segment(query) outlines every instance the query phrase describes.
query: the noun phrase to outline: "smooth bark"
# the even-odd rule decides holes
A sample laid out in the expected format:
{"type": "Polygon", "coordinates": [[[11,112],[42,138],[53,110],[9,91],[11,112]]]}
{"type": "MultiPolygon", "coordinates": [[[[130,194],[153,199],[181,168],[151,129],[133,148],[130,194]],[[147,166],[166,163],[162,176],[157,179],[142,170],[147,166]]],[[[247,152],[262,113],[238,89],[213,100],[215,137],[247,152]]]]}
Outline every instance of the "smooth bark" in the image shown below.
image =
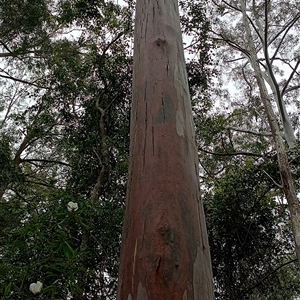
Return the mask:
{"type": "Polygon", "coordinates": [[[265,0],[265,18],[264,35],[261,31],[261,36],[262,40],[264,55],[266,63],[266,74],[265,78],[272,90],[275,99],[277,104],[278,109],[281,119],[286,140],[290,148],[294,147],[296,143],[296,138],[291,123],[290,119],[287,113],[285,104],[284,102],[282,93],[280,91],[279,86],[274,74],[271,61],[269,56],[268,43],[269,20],[268,17],[269,1],[265,0]]]}
{"type": "Polygon", "coordinates": [[[198,161],[195,141],[190,99],[185,66],[177,0],[139,0],[136,7],[134,62],[133,97],[131,121],[131,137],[129,178],[126,203],[121,260],[119,275],[118,300],[189,300],[204,300],[213,299],[212,276],[210,257],[203,207],[199,193],[198,161]]]}
{"type": "Polygon", "coordinates": [[[241,4],[243,15],[243,21],[245,28],[246,36],[249,42],[249,46],[250,60],[252,67],[254,70],[261,97],[263,103],[275,146],[277,154],[278,163],[281,179],[282,188],[287,200],[293,231],[296,252],[299,265],[300,263],[300,206],[295,189],[290,166],[287,154],[278,123],[268,95],[268,92],[260,68],[253,40],[250,29],[249,23],[246,14],[246,8],[244,2],[241,0],[241,4]]]}

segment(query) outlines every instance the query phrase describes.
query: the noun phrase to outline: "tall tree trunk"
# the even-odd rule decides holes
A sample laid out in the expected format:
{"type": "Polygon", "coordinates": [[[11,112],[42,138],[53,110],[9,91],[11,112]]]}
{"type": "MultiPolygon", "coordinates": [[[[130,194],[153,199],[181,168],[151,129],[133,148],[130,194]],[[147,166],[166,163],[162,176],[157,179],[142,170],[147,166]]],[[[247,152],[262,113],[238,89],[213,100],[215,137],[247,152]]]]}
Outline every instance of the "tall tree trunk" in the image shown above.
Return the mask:
{"type": "Polygon", "coordinates": [[[134,63],[133,96],[131,126],[130,164],[122,247],[121,262],[119,273],[118,300],[174,300],[213,299],[212,276],[210,257],[203,207],[199,193],[198,162],[191,108],[184,57],[177,0],[138,0],[136,8],[134,63]]]}
{"type": "Polygon", "coordinates": [[[246,7],[244,1],[240,1],[243,14],[243,21],[247,38],[249,42],[250,62],[254,70],[260,93],[274,142],[277,154],[278,164],[281,177],[282,188],[287,200],[293,231],[296,253],[299,265],[300,263],[300,207],[295,188],[290,166],[278,123],[268,95],[268,92],[258,62],[259,61],[257,56],[250,29],[249,22],[246,15],[246,7]]]}

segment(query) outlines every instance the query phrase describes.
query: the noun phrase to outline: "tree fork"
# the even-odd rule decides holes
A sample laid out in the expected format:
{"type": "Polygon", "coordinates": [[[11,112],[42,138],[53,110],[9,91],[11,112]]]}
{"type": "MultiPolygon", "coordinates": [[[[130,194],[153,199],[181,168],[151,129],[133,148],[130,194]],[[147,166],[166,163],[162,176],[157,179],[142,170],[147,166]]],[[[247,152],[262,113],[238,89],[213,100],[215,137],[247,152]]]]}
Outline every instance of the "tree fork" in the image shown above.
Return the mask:
{"type": "Polygon", "coordinates": [[[134,54],[133,99],[131,117],[131,129],[130,162],[120,268],[119,273],[118,300],[209,300],[214,299],[212,283],[212,272],[203,207],[199,192],[198,162],[189,92],[184,57],[177,0],[138,0],[136,7],[134,54]]]}

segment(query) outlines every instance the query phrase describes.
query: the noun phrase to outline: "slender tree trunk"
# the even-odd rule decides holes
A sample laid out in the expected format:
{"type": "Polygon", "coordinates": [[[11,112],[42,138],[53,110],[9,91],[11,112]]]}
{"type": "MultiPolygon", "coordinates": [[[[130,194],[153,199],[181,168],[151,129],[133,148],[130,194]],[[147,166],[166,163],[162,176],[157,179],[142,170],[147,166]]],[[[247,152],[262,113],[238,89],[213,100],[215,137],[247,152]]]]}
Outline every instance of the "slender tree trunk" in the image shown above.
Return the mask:
{"type": "Polygon", "coordinates": [[[184,58],[177,0],[138,0],[136,8],[134,63],[133,96],[131,126],[130,164],[122,247],[121,261],[119,273],[118,300],[194,300],[204,300],[213,299],[212,276],[210,257],[203,207],[199,193],[198,162],[191,108],[184,58]]]}
{"type": "Polygon", "coordinates": [[[269,56],[268,43],[269,19],[268,21],[269,8],[271,5],[271,1],[265,1],[265,17],[264,15],[265,20],[264,33],[261,29],[262,45],[265,59],[266,63],[266,68],[267,74],[265,78],[273,92],[277,105],[279,113],[281,119],[284,132],[286,141],[290,148],[294,147],[296,143],[296,138],[292,127],[291,122],[286,110],[285,104],[283,100],[283,96],[280,91],[279,86],[274,74],[271,61],[269,56]]]}
{"type": "Polygon", "coordinates": [[[282,188],[287,200],[293,231],[296,253],[299,265],[300,263],[300,206],[295,189],[290,166],[284,144],[276,117],[269,98],[267,89],[258,63],[258,59],[252,37],[248,20],[246,16],[246,9],[244,1],[241,1],[241,5],[243,14],[243,20],[248,41],[249,41],[250,58],[251,64],[254,70],[256,79],[259,87],[261,97],[273,138],[277,154],[278,164],[281,177],[282,188]]]}
{"type": "MultiPolygon", "coordinates": [[[[12,164],[13,168],[17,168],[21,163],[21,156],[24,151],[28,146],[31,141],[32,138],[28,133],[24,138],[17,151],[14,158],[13,157],[12,164]]],[[[0,200],[4,195],[6,191],[7,191],[13,180],[12,172],[13,174],[14,170],[12,169],[10,174],[9,175],[9,180],[3,184],[4,183],[0,183],[0,200]]]]}

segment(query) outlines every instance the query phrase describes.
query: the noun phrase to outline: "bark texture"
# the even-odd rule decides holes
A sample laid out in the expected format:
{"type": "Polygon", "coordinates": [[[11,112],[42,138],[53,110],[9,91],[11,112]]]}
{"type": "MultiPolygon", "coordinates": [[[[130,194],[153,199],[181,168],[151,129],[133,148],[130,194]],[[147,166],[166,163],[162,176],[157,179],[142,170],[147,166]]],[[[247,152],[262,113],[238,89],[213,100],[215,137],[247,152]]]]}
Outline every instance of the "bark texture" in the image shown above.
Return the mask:
{"type": "Polygon", "coordinates": [[[214,299],[213,293],[211,265],[203,207],[199,193],[198,162],[191,108],[184,57],[177,0],[141,0],[137,2],[136,13],[134,61],[133,96],[131,122],[131,145],[129,177],[124,225],[121,261],[119,275],[118,300],[195,300],[203,300],[214,299]]]}

